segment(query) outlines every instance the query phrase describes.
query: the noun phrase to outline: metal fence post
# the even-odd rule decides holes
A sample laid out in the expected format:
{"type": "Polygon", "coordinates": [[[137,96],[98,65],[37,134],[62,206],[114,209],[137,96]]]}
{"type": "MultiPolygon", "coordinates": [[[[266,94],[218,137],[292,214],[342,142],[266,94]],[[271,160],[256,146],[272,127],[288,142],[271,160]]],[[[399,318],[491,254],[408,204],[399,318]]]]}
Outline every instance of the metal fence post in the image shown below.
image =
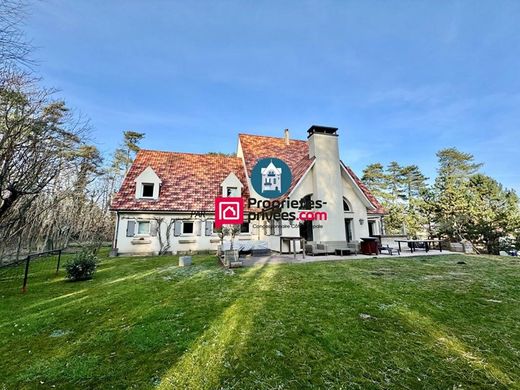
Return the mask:
{"type": "Polygon", "coordinates": [[[58,251],[58,258],[57,262],[56,275],[59,271],[61,258],[61,251],[62,253],[61,249],[59,250],[58,251]]]}
{"type": "Polygon", "coordinates": [[[27,255],[25,269],[24,280],[23,284],[22,293],[25,293],[27,290],[27,283],[28,277],[29,265],[31,257],[27,255]]]}

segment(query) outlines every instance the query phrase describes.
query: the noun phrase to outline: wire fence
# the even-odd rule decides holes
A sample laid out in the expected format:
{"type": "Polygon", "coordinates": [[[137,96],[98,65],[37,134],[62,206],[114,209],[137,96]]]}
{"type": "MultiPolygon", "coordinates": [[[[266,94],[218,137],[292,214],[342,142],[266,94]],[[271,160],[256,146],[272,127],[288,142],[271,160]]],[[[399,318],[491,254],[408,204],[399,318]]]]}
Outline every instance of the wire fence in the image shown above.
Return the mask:
{"type": "Polygon", "coordinates": [[[21,291],[25,293],[27,291],[29,283],[32,277],[39,274],[49,274],[53,273],[57,274],[62,264],[61,264],[63,249],[54,250],[30,254],[16,262],[0,267],[0,283],[10,285],[20,282],[21,291]]]}

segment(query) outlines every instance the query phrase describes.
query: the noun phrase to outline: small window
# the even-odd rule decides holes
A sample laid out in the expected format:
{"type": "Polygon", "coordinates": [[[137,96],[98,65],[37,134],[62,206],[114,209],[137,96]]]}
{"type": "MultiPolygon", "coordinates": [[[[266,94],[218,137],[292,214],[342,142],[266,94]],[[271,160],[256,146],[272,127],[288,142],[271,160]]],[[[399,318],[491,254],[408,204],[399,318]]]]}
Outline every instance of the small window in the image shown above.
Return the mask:
{"type": "Polygon", "coordinates": [[[142,197],[151,198],[154,196],[154,184],[152,183],[143,183],[142,186],[142,197]]]}
{"type": "Polygon", "coordinates": [[[343,209],[345,212],[349,212],[351,211],[350,206],[347,200],[344,197],[343,202],[343,209]]]}
{"type": "Polygon", "coordinates": [[[238,188],[236,187],[227,187],[227,189],[226,193],[228,197],[234,197],[239,196],[238,192],[238,188]]]}
{"type": "Polygon", "coordinates": [[[145,235],[150,234],[150,222],[148,221],[138,221],[138,229],[137,234],[141,235],[145,235]]]}
{"type": "Polygon", "coordinates": [[[192,222],[183,222],[183,228],[182,233],[185,234],[193,234],[194,230],[194,223],[192,222]]]}
{"type": "Polygon", "coordinates": [[[250,232],[249,227],[250,229],[250,224],[248,222],[244,222],[243,224],[242,222],[240,229],[240,233],[248,233],[250,232]]]}

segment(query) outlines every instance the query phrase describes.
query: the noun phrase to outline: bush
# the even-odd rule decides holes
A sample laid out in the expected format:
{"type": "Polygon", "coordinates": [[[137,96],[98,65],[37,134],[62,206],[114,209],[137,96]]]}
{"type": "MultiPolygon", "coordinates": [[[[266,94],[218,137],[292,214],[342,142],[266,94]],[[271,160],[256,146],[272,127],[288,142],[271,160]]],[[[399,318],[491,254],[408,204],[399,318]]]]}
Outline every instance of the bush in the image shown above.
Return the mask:
{"type": "Polygon", "coordinates": [[[87,251],[83,251],[78,253],[70,260],[66,263],[65,267],[67,274],[67,278],[70,280],[75,281],[91,279],[96,270],[98,261],[97,257],[91,252],[87,251]]]}

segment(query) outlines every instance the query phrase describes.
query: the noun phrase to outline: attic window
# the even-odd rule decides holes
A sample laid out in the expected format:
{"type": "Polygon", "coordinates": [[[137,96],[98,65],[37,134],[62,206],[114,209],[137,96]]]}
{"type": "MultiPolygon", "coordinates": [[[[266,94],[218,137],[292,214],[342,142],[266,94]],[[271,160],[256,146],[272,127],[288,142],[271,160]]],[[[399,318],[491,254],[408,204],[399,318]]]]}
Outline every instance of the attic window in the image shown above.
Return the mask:
{"type": "Polygon", "coordinates": [[[154,184],[152,183],[143,183],[142,186],[142,197],[145,198],[153,198],[154,194],[154,184]]]}
{"type": "Polygon", "coordinates": [[[234,197],[239,196],[238,189],[237,187],[227,187],[226,192],[227,196],[230,197],[234,197]]]}

